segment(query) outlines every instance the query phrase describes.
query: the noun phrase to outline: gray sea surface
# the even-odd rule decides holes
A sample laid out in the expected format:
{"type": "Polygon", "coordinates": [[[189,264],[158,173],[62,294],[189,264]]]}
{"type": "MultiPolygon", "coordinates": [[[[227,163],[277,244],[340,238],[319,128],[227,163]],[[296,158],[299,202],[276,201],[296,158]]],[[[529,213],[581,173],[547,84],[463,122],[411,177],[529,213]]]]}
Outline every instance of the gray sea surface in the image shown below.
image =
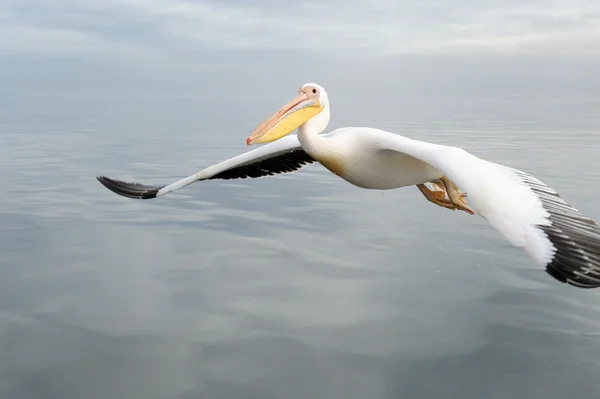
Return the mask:
{"type": "MultiPolygon", "coordinates": [[[[256,124],[290,98],[274,95],[262,98],[160,95],[144,93],[12,92],[0,94],[0,398],[12,399],[297,398],[474,398],[600,398],[600,291],[578,289],[555,282],[521,250],[513,247],[482,218],[444,209],[427,202],[415,187],[383,192],[355,188],[314,164],[294,174],[251,180],[202,182],[153,201],[130,200],[113,194],[94,180],[97,174],[146,183],[168,183],[246,150],[245,139],[256,124]]],[[[347,126],[374,126],[423,140],[459,146],[483,158],[522,169],[540,178],[586,215],[600,221],[600,112],[600,98],[478,98],[403,98],[391,93],[361,99],[332,94],[332,128],[347,126]]]]}

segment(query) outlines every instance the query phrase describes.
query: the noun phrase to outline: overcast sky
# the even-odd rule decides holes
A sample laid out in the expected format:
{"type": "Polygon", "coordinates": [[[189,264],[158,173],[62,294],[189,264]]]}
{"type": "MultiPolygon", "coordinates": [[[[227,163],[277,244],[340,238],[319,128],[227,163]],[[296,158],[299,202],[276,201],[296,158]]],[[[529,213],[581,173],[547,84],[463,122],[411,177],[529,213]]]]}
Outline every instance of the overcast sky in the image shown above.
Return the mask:
{"type": "Polygon", "coordinates": [[[194,77],[201,84],[232,79],[237,82],[257,79],[264,83],[275,74],[281,83],[297,77],[290,85],[294,86],[305,80],[330,79],[341,85],[344,80],[389,82],[415,80],[419,82],[446,75],[455,80],[481,73],[490,79],[499,74],[517,75],[526,80],[541,76],[559,81],[569,75],[567,81],[589,87],[586,81],[597,76],[600,56],[600,3],[596,0],[521,1],[511,0],[402,1],[398,0],[305,0],[293,2],[274,0],[0,0],[0,59],[1,83],[14,85],[38,80],[42,70],[61,77],[56,80],[89,81],[92,75],[101,80],[112,74],[153,77],[172,75],[194,77]],[[409,71],[415,75],[407,79],[409,71]]]}

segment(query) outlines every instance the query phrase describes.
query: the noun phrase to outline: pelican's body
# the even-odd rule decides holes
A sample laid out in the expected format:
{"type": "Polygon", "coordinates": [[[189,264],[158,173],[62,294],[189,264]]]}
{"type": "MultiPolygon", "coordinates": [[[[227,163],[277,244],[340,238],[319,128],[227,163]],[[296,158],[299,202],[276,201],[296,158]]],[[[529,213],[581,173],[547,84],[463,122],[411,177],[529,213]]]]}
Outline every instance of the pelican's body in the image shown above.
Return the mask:
{"type": "Polygon", "coordinates": [[[484,218],[513,245],[521,248],[557,280],[579,287],[587,288],[600,287],[600,227],[562,199],[554,190],[529,174],[509,167],[481,159],[457,147],[446,146],[415,140],[382,130],[362,127],[344,128],[321,134],[327,127],[330,117],[329,99],[324,89],[317,84],[305,84],[298,92],[297,96],[256,128],[247,139],[247,144],[269,143],[256,149],[208,167],[195,174],[165,186],[148,186],[101,177],[99,181],[111,190],[122,196],[143,199],[159,197],[198,181],[218,179],[253,178],[294,171],[307,164],[318,162],[345,181],[362,188],[383,190],[416,185],[429,201],[446,208],[462,210],[471,214],[477,213],[484,218]],[[430,191],[425,183],[435,183],[442,191],[430,191]],[[465,202],[463,193],[468,193],[469,205],[465,202]],[[288,134],[297,129],[297,136],[288,134]]]}
{"type": "Polygon", "coordinates": [[[427,163],[404,153],[388,150],[381,146],[381,137],[389,133],[382,130],[363,127],[350,127],[337,129],[323,136],[323,140],[313,145],[307,144],[307,140],[303,139],[304,133],[302,128],[299,129],[298,137],[303,149],[313,158],[333,173],[350,183],[360,188],[384,190],[416,185],[434,181],[439,179],[444,175],[427,163]]]}

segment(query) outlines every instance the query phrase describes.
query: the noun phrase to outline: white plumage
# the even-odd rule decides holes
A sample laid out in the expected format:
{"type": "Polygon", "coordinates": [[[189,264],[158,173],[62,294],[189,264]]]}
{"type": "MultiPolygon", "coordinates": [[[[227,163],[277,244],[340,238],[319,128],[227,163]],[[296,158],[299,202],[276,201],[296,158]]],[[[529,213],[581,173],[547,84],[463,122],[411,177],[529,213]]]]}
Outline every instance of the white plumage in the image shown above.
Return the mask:
{"type": "MultiPolygon", "coordinates": [[[[261,124],[248,139],[249,144],[277,140],[256,149],[204,169],[195,174],[165,186],[147,186],[136,183],[127,183],[105,177],[98,177],[99,181],[117,194],[133,198],[147,199],[157,197],[182,188],[196,181],[215,179],[253,178],[294,171],[307,164],[318,162],[343,179],[359,187],[370,189],[391,189],[447,179],[466,195],[471,208],[485,219],[513,245],[521,248],[557,280],[579,287],[590,288],[600,286],[600,229],[597,224],[560,198],[554,190],[527,173],[502,165],[481,159],[459,148],[423,142],[381,130],[363,127],[343,128],[321,135],[328,123],[330,115],[328,95],[320,85],[306,84],[299,90],[299,96],[261,124]],[[298,135],[284,136],[298,128],[298,135]],[[305,119],[299,117],[303,111],[308,115],[305,119]]],[[[446,185],[448,198],[453,190],[446,185]]],[[[460,203],[453,201],[456,208],[461,209],[460,203]]]]}

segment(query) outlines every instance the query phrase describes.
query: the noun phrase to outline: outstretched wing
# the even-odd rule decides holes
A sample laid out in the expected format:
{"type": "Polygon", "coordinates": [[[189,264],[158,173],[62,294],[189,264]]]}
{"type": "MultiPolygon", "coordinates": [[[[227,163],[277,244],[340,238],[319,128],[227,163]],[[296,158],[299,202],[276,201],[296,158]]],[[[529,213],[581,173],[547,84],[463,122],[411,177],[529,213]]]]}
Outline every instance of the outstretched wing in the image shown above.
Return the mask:
{"type": "Polygon", "coordinates": [[[409,139],[400,135],[386,134],[380,131],[378,139],[382,150],[393,150],[407,154],[428,163],[453,181],[459,189],[467,194],[470,206],[483,217],[512,244],[523,249],[554,278],[562,282],[584,288],[600,287],[600,228],[596,222],[583,215],[575,208],[563,200],[556,191],[536,178],[525,172],[481,159],[459,148],[439,145],[409,139]]]}
{"type": "Polygon", "coordinates": [[[208,167],[192,175],[168,185],[146,185],[134,182],[126,182],[102,176],[97,177],[98,181],[111,191],[125,197],[139,199],[152,199],[182,188],[197,181],[219,179],[236,179],[255,178],[293,172],[305,165],[315,163],[314,159],[303,150],[296,136],[292,135],[208,167]]]}

